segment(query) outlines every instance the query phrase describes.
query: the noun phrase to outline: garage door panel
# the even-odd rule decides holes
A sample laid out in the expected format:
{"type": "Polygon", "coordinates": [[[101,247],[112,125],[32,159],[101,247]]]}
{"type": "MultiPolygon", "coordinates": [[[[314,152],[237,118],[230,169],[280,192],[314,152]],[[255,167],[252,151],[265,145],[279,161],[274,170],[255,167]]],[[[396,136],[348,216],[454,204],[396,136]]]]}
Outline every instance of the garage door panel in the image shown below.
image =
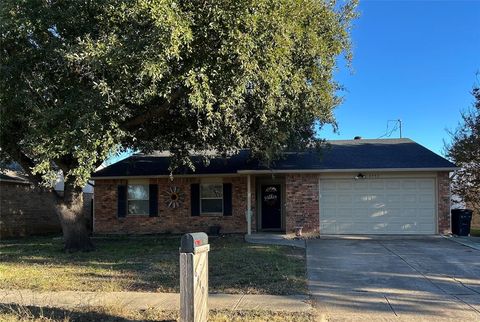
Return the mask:
{"type": "Polygon", "coordinates": [[[385,181],[383,180],[370,180],[369,182],[369,186],[370,190],[374,190],[384,191],[385,189],[385,181]]]}
{"type": "Polygon", "coordinates": [[[379,219],[384,220],[387,216],[387,215],[384,210],[379,209],[371,212],[367,215],[367,218],[378,221],[379,219]]]}
{"type": "Polygon", "coordinates": [[[419,180],[418,185],[419,190],[423,190],[430,191],[434,190],[434,180],[419,180]]]}
{"type": "Polygon", "coordinates": [[[367,182],[364,180],[355,180],[354,183],[353,188],[356,192],[357,191],[360,189],[368,189],[368,182],[367,182]]]}
{"type": "Polygon", "coordinates": [[[417,200],[417,198],[416,194],[412,194],[408,193],[410,194],[404,194],[403,196],[403,200],[402,200],[406,207],[412,204],[415,204],[417,200]]]}
{"type": "Polygon", "coordinates": [[[347,205],[351,205],[353,201],[353,197],[351,194],[347,194],[339,193],[337,196],[337,203],[347,205]]]}
{"type": "Polygon", "coordinates": [[[355,180],[351,179],[333,180],[321,180],[320,185],[320,233],[330,234],[435,234],[435,180],[431,178],[419,178],[417,179],[371,179],[355,180]]]}
{"type": "Polygon", "coordinates": [[[325,191],[329,191],[333,190],[333,191],[337,190],[337,182],[335,181],[330,180],[328,181],[324,181],[322,184],[322,190],[325,191]]]}
{"type": "Polygon", "coordinates": [[[353,182],[349,180],[341,180],[339,181],[338,181],[336,186],[337,190],[344,191],[348,191],[353,189],[353,182]]]}
{"type": "Polygon", "coordinates": [[[434,203],[434,196],[430,193],[419,193],[417,197],[418,197],[418,202],[420,203],[424,203],[428,205],[430,205],[434,203]]]}
{"type": "Polygon", "coordinates": [[[322,193],[321,199],[328,205],[332,204],[336,204],[337,202],[337,195],[328,193],[322,193]]]}
{"type": "Polygon", "coordinates": [[[389,180],[385,180],[385,185],[386,189],[391,190],[397,190],[401,189],[401,181],[398,180],[394,181],[389,180]]]}
{"type": "Polygon", "coordinates": [[[413,191],[411,190],[415,191],[417,187],[417,180],[413,179],[404,179],[406,180],[402,180],[402,190],[409,191],[407,190],[413,191]]]}

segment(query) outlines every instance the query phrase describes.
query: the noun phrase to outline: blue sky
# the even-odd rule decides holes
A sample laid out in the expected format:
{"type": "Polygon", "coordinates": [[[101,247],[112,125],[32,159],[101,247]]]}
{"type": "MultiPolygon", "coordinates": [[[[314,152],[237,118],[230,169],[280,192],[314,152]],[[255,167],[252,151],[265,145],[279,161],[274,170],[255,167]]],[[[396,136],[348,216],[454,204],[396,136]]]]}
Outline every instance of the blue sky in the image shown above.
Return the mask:
{"type": "MultiPolygon", "coordinates": [[[[403,122],[403,136],[414,140],[440,154],[443,149],[443,139],[449,139],[445,128],[455,128],[460,118],[460,111],[471,106],[473,99],[470,92],[474,84],[480,80],[480,76],[476,76],[476,72],[480,71],[480,1],[384,1],[360,0],[360,16],[355,22],[352,33],[354,57],[352,71],[342,65],[335,78],[348,89],[342,94],[346,100],[335,112],[339,127],[339,134],[334,134],[329,125],[319,132],[319,136],[330,139],[350,139],[357,135],[367,138],[377,138],[385,133],[388,120],[401,118],[403,122]]],[[[393,132],[391,137],[398,137],[398,132],[393,132]]]]}

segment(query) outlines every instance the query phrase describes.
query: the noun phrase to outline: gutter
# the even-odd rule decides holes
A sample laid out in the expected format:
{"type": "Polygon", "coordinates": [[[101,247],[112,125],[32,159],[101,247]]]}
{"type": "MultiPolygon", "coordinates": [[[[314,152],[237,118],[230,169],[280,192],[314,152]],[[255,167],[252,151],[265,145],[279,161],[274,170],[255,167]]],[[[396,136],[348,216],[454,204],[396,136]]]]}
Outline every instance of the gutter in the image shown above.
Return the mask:
{"type": "Polygon", "coordinates": [[[442,171],[446,171],[450,172],[460,169],[457,167],[446,167],[442,168],[377,168],[343,169],[310,169],[312,170],[304,169],[280,170],[238,170],[237,172],[240,174],[261,174],[284,173],[336,173],[359,172],[409,172],[442,171]]]}

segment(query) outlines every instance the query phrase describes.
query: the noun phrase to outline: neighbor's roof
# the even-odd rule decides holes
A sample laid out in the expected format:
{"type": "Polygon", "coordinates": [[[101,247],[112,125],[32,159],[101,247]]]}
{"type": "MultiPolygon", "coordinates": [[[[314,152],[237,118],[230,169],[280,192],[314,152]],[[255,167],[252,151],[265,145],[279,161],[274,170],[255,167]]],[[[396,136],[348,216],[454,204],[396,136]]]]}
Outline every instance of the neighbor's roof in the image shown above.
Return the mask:
{"type": "Polygon", "coordinates": [[[30,184],[26,176],[17,171],[9,170],[2,170],[2,172],[0,172],[0,181],[3,182],[9,182],[23,184],[30,184]]]}
{"type": "MultiPolygon", "coordinates": [[[[419,144],[409,139],[361,139],[359,140],[338,140],[328,141],[327,147],[319,152],[313,150],[305,152],[287,152],[282,159],[276,161],[269,167],[262,166],[258,161],[251,159],[249,151],[245,150],[226,159],[220,158],[212,159],[207,167],[198,156],[191,157],[196,167],[195,174],[220,174],[286,172],[339,172],[363,170],[388,171],[402,170],[421,171],[452,171],[456,168],[454,164],[419,144]]],[[[170,160],[168,156],[162,155],[134,155],[128,158],[111,165],[94,173],[92,179],[120,177],[166,176],[170,174],[168,169],[170,160]]],[[[175,174],[194,174],[189,168],[175,172],[175,174]]]]}

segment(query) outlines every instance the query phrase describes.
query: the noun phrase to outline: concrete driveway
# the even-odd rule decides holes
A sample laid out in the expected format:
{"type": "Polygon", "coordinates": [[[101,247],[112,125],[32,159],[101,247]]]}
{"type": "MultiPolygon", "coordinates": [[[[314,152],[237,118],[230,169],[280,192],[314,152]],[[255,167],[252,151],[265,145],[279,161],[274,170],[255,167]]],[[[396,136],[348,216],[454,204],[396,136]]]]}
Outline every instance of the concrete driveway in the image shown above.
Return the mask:
{"type": "Polygon", "coordinates": [[[322,320],[333,321],[389,321],[393,320],[436,321],[448,320],[465,321],[480,321],[480,251],[439,237],[364,237],[327,238],[307,241],[307,263],[309,286],[322,320]]]}

